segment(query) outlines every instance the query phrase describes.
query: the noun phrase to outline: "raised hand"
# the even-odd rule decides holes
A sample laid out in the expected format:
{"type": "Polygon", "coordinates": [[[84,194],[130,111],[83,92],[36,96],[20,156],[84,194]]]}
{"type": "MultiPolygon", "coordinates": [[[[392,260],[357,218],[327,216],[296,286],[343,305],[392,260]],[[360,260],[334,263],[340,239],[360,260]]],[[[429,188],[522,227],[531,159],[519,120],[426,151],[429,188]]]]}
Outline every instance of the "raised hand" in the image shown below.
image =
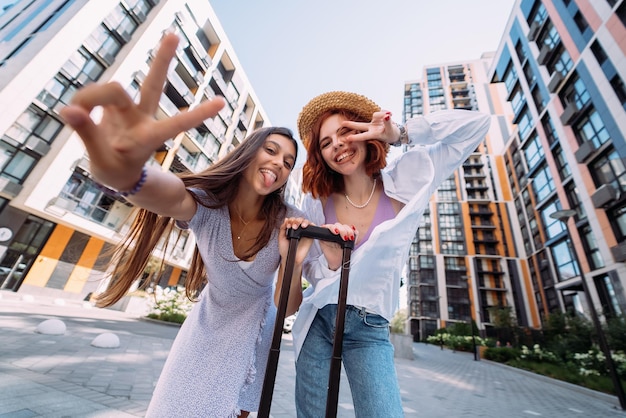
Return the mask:
{"type": "Polygon", "coordinates": [[[365,122],[343,121],[342,126],[356,131],[358,132],[347,136],[345,140],[352,141],[378,140],[392,144],[397,141],[400,135],[400,131],[396,124],[391,119],[391,112],[381,111],[373,113],[371,122],[365,122]]]}
{"type": "Polygon", "coordinates": [[[70,105],[61,110],[60,114],[69,125],[79,134],[89,154],[91,174],[100,182],[118,190],[130,190],[140,177],[143,165],[164,142],[181,132],[197,126],[204,120],[215,116],[224,105],[224,98],[218,97],[204,102],[192,109],[163,120],[156,120],[154,116],[158,108],[169,65],[175,53],[179,38],[173,34],[163,36],[161,44],[141,89],[140,101],[137,105],[118,82],[87,85],[75,94],[70,105]],[[94,121],[89,114],[95,107],[102,107],[102,116],[99,122],[94,121]]]}

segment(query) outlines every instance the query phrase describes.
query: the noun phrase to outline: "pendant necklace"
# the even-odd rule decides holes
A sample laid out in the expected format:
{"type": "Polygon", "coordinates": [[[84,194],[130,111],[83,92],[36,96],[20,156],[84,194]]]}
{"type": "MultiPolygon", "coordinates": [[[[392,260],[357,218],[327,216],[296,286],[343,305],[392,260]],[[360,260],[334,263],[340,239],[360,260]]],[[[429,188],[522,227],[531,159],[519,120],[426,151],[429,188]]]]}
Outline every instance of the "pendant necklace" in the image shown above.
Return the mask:
{"type": "Polygon", "coordinates": [[[238,210],[236,209],[234,205],[233,204],[233,208],[244,226],[243,227],[237,235],[237,240],[240,240],[243,233],[245,229],[251,221],[246,222],[242,217],[238,210]]]}
{"type": "Polygon", "coordinates": [[[374,179],[372,190],[369,197],[365,203],[361,205],[358,205],[351,201],[347,194],[344,194],[347,201],[354,207],[358,209],[361,209],[366,207],[370,202],[374,194],[377,182],[377,179],[374,179]]]}

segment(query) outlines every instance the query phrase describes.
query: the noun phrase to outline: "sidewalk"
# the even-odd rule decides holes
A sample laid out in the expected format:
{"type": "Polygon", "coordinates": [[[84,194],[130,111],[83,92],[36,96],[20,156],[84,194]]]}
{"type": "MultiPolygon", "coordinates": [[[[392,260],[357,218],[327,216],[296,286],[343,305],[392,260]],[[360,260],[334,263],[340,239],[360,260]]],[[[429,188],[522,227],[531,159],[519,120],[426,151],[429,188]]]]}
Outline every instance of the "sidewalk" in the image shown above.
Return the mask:
{"type": "MultiPolygon", "coordinates": [[[[0,418],[59,417],[140,417],[144,415],[160,371],[179,327],[144,320],[119,311],[94,308],[77,301],[72,302],[40,298],[24,300],[22,294],[0,291],[0,418]],[[44,335],[33,332],[39,323],[50,318],[62,319],[68,328],[64,335],[44,335]],[[105,332],[115,333],[120,339],[120,347],[115,349],[96,348],[90,345],[95,336],[105,332]]],[[[432,345],[414,343],[415,360],[395,359],[406,417],[531,417],[626,417],[626,413],[620,410],[617,398],[487,361],[474,361],[471,354],[444,350],[432,345]]],[[[293,394],[295,371],[291,336],[287,334],[283,339],[272,406],[272,418],[295,417],[293,394]]],[[[354,417],[347,379],[344,374],[341,380],[338,417],[345,418],[354,417]]]]}

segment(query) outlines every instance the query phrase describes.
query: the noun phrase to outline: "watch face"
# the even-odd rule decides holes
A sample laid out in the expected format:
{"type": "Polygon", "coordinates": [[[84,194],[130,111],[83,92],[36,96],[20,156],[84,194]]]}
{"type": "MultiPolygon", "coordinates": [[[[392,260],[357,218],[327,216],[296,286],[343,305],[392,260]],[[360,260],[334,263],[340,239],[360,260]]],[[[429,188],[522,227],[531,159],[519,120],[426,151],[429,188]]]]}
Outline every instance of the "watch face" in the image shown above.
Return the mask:
{"type": "Polygon", "coordinates": [[[12,229],[10,229],[6,227],[2,227],[1,229],[0,227],[0,242],[3,242],[8,240],[11,239],[11,238],[13,234],[11,230],[12,229]]]}

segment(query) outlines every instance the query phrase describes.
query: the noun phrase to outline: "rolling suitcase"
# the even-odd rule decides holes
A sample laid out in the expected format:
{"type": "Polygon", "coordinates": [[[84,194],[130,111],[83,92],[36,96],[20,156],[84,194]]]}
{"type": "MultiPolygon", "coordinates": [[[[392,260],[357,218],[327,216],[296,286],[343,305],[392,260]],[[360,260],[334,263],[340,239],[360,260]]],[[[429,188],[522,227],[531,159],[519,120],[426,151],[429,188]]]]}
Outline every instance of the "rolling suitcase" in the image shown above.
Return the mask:
{"type": "Polygon", "coordinates": [[[328,391],[326,407],[326,418],[336,418],[338,401],[341,366],[341,361],[346,303],[351,252],[354,247],[354,240],[345,241],[338,235],[332,234],[326,227],[309,226],[305,228],[288,229],[289,246],[282,286],[280,292],[276,319],[270,351],[268,355],[267,368],[264,381],[258,414],[258,418],[269,418],[273,392],[280,351],[284,322],[292,276],[295,263],[295,255],[300,238],[306,237],[340,244],[343,250],[342,263],[334,339],[328,384],[328,391]]]}

